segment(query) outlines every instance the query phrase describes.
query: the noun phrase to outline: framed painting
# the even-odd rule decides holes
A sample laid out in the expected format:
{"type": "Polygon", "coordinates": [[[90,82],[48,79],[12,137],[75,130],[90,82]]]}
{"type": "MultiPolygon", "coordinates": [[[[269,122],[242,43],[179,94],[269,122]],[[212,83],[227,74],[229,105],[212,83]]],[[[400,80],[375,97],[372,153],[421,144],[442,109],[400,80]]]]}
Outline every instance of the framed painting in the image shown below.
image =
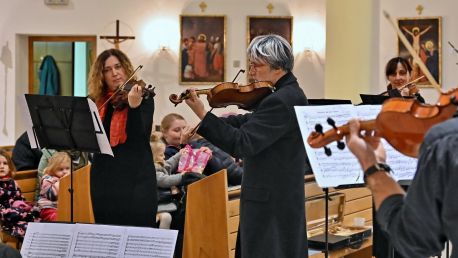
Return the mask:
{"type": "Polygon", "coordinates": [[[180,15],[180,65],[179,72],[180,84],[213,84],[225,81],[225,65],[226,31],[226,16],[180,15]]]}
{"type": "MultiPolygon", "coordinates": [[[[253,39],[257,36],[271,34],[276,34],[281,36],[287,40],[292,47],[292,16],[247,16],[247,47],[253,39]]],[[[248,72],[247,74],[249,83],[254,81],[250,77],[248,72]]],[[[247,61],[247,71],[249,68],[248,59],[247,61]]]]}
{"type": "MultiPolygon", "coordinates": [[[[441,85],[442,78],[442,58],[441,17],[417,17],[413,18],[399,18],[397,21],[399,28],[411,44],[414,50],[425,65],[438,84],[441,85]]],[[[414,62],[412,56],[402,42],[398,39],[398,55],[407,59],[410,63],[412,67],[412,79],[418,78],[424,75],[418,64],[414,62]]],[[[425,87],[431,86],[431,84],[425,77],[418,82],[417,85],[425,87]]]]}

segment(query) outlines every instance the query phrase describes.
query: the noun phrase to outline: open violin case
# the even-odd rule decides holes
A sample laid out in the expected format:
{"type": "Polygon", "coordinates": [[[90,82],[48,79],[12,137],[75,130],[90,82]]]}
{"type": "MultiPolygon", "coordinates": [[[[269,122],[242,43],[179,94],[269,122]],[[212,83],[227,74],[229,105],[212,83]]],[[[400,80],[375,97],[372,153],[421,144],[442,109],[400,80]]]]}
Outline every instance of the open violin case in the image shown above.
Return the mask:
{"type": "MultiPolygon", "coordinates": [[[[345,206],[345,194],[341,193],[332,193],[328,195],[328,246],[330,251],[348,247],[357,249],[362,245],[363,241],[369,238],[372,233],[372,228],[368,226],[363,226],[343,225],[344,212],[345,206]]],[[[308,198],[306,202],[306,208],[307,214],[306,218],[307,224],[308,247],[312,249],[324,251],[326,247],[325,236],[325,195],[321,195],[312,198],[308,198]]]]}

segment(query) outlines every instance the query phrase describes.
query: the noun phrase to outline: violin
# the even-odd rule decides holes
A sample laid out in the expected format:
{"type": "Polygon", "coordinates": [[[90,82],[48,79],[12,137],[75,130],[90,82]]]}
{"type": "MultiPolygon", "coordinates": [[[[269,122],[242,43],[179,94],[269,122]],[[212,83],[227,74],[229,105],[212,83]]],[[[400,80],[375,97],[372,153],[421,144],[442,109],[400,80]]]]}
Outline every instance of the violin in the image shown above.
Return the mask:
{"type": "Polygon", "coordinates": [[[132,73],[126,81],[120,86],[116,90],[113,95],[109,98],[98,108],[99,110],[109,102],[115,108],[113,109],[121,110],[128,106],[128,93],[132,88],[136,84],[140,86],[142,90],[142,97],[146,99],[150,97],[154,97],[156,95],[154,91],[155,87],[151,85],[147,85],[143,80],[137,80],[133,79],[137,71],[138,71],[144,66],[139,65],[132,73]]]}
{"type": "MultiPolygon", "coordinates": [[[[443,94],[442,92],[436,105],[423,104],[414,99],[392,98],[385,101],[380,112],[375,120],[361,121],[360,131],[375,130],[375,136],[382,137],[397,150],[405,155],[417,158],[420,146],[427,131],[433,126],[452,117],[457,110],[458,102],[458,87],[443,94]]],[[[313,148],[317,148],[324,147],[326,155],[331,156],[331,150],[325,146],[334,141],[338,142],[338,148],[343,149],[346,145],[341,141],[345,135],[349,134],[349,124],[338,127],[335,126],[335,122],[329,117],[327,122],[334,128],[323,133],[322,127],[319,123],[315,127],[315,131],[310,134],[307,140],[308,144],[313,148]]]]}
{"type": "MultiPolygon", "coordinates": [[[[207,99],[211,108],[217,108],[226,107],[230,105],[236,105],[240,108],[247,110],[250,110],[254,108],[258,102],[273,92],[274,88],[271,82],[263,81],[258,82],[254,82],[247,85],[242,85],[232,82],[225,82],[217,85],[210,89],[206,89],[196,90],[197,95],[207,95],[207,99]]],[[[169,95],[169,100],[176,105],[182,102],[182,101],[191,97],[189,89],[179,95],[173,94],[169,95]]]]}
{"type": "Polygon", "coordinates": [[[155,87],[151,85],[147,85],[143,80],[135,80],[131,79],[124,84],[124,87],[120,87],[110,100],[110,104],[115,108],[113,109],[121,110],[128,106],[128,94],[129,92],[132,88],[136,84],[140,86],[142,91],[142,97],[146,99],[150,97],[154,97],[156,94],[154,91],[155,87]]]}

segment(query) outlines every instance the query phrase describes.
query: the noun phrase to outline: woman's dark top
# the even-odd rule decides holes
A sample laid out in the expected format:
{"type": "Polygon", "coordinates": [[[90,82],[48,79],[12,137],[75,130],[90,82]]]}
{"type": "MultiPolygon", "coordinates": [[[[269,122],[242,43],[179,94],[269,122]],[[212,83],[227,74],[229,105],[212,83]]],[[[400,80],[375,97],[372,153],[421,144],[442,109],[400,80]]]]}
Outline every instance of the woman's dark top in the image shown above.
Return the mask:
{"type": "MultiPolygon", "coordinates": [[[[105,224],[137,226],[152,227],[156,227],[155,216],[157,209],[157,197],[156,176],[152,153],[149,143],[149,139],[152,127],[152,121],[154,110],[154,101],[151,97],[150,99],[144,99],[139,107],[134,109],[129,109],[126,128],[127,138],[126,142],[118,145],[112,148],[115,157],[103,154],[95,154],[91,168],[91,191],[94,214],[96,223],[105,224]]],[[[113,113],[113,109],[110,105],[107,109],[103,124],[108,137],[110,138],[109,128],[113,113]]]]}

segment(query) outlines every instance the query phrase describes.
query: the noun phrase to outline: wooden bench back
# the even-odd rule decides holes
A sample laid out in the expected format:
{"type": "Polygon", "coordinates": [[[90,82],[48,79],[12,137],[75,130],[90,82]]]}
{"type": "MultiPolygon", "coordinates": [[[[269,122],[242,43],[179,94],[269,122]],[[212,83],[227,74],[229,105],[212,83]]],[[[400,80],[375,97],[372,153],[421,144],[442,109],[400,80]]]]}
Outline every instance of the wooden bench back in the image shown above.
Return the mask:
{"type": "Polygon", "coordinates": [[[37,171],[38,170],[34,169],[33,170],[29,170],[17,171],[14,176],[15,181],[16,181],[20,188],[23,195],[27,201],[31,201],[32,202],[34,201],[35,193],[37,182],[37,171]]]}
{"type": "MultiPolygon", "coordinates": [[[[73,189],[74,193],[73,208],[73,213],[74,217],[73,222],[90,223],[95,223],[90,190],[90,164],[73,172],[73,189]]],[[[70,194],[68,190],[70,186],[70,175],[61,178],[59,187],[58,198],[58,204],[57,208],[58,212],[57,219],[59,221],[65,221],[69,222],[71,220],[70,201],[70,194]]]]}
{"type": "Polygon", "coordinates": [[[14,147],[14,145],[7,145],[3,146],[0,146],[0,150],[1,149],[5,150],[10,157],[12,157],[12,151],[14,147]]]}

